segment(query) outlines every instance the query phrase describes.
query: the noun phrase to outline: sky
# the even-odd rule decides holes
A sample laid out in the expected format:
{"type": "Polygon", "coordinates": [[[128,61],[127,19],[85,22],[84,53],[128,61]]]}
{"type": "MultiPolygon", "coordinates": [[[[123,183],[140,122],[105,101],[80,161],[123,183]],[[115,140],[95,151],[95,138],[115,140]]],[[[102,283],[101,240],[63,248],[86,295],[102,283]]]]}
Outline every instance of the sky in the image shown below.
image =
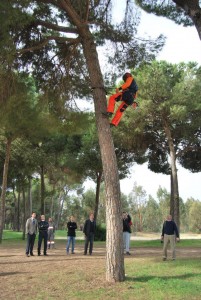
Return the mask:
{"type": "MultiPolygon", "coordinates": [[[[192,27],[184,27],[162,17],[158,17],[153,15],[142,12],[140,24],[138,28],[138,35],[143,36],[148,35],[155,38],[162,33],[167,37],[165,46],[158,56],[157,60],[165,60],[171,63],[187,62],[194,61],[201,65],[201,41],[194,26],[192,27]]],[[[156,194],[159,187],[160,186],[170,192],[170,177],[166,175],[156,173],[149,171],[146,164],[140,166],[136,164],[131,168],[131,173],[129,177],[120,181],[121,192],[128,195],[133,190],[134,182],[143,187],[147,194],[153,196],[156,200],[156,194]]],[[[201,201],[201,172],[197,173],[192,173],[177,165],[178,169],[178,174],[179,194],[185,203],[188,198],[192,197],[201,201]]],[[[120,11],[118,5],[121,1],[116,0],[116,12],[120,11]]],[[[88,185],[94,187],[93,182],[88,185]]]]}

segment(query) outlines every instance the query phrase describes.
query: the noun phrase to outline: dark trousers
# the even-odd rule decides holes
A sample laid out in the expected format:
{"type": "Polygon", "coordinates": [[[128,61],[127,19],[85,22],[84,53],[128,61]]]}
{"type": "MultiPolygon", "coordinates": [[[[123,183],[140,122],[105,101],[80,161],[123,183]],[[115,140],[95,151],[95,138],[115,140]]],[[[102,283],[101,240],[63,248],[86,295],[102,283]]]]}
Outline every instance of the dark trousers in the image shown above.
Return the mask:
{"type": "Polygon", "coordinates": [[[28,253],[32,254],[33,253],[33,249],[35,240],[36,234],[29,234],[28,232],[27,237],[27,243],[26,250],[26,254],[30,254],[28,253]]]}
{"type": "Polygon", "coordinates": [[[48,235],[47,231],[41,231],[39,232],[38,247],[38,254],[41,254],[41,250],[42,240],[44,244],[44,254],[46,254],[47,250],[47,241],[48,235]]]}
{"type": "Polygon", "coordinates": [[[88,246],[89,243],[89,254],[92,254],[93,246],[94,237],[94,233],[90,232],[89,235],[85,236],[85,246],[84,253],[87,254],[88,246]]]}

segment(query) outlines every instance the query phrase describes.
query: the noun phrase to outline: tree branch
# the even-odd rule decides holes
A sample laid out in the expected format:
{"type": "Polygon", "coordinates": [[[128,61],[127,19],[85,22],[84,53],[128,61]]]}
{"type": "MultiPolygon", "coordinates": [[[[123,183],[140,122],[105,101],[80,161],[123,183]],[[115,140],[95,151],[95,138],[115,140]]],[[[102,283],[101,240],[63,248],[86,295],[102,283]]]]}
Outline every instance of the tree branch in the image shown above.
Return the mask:
{"type": "Polygon", "coordinates": [[[89,3],[90,5],[89,0],[87,0],[86,7],[86,13],[85,22],[89,21],[88,20],[89,14],[89,3]]]}
{"type": "Polygon", "coordinates": [[[79,38],[73,39],[74,38],[69,38],[54,36],[50,36],[48,37],[44,40],[36,45],[33,46],[28,48],[20,49],[16,52],[20,53],[24,54],[22,53],[32,52],[38,50],[39,50],[48,44],[49,41],[53,40],[63,42],[69,42],[68,46],[69,45],[72,45],[77,44],[81,41],[80,40],[79,38]]]}
{"type": "Polygon", "coordinates": [[[72,22],[78,29],[82,27],[84,25],[83,22],[80,17],[73,8],[70,1],[68,0],[59,0],[60,6],[68,15],[72,22]]]}
{"type": "Polygon", "coordinates": [[[49,29],[52,29],[56,31],[69,33],[73,33],[78,34],[78,33],[77,29],[73,28],[66,27],[64,26],[60,26],[56,24],[54,24],[44,21],[40,20],[36,20],[35,22],[34,20],[34,25],[38,26],[39,25],[43,26],[49,29]]]}

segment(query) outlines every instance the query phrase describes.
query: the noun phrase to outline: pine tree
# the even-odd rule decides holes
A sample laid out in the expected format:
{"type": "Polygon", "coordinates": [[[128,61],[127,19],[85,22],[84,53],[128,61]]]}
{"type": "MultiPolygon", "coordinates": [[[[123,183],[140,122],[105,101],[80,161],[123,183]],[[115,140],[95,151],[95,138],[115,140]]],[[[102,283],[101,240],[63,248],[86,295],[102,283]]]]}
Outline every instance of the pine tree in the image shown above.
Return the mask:
{"type": "Polygon", "coordinates": [[[113,64],[119,61],[125,66],[127,62],[138,64],[143,60],[151,60],[156,52],[160,50],[163,43],[163,37],[151,45],[151,53],[146,52],[146,43],[139,44],[135,38],[136,26],[133,16],[133,3],[127,0],[124,21],[116,27],[112,22],[111,10],[113,1],[107,0],[96,1],[62,0],[42,0],[30,1],[24,0],[18,1],[12,0],[1,4],[0,19],[4,21],[3,28],[4,42],[0,45],[7,60],[6,52],[10,54],[9,59],[13,55],[16,67],[32,68],[32,75],[37,77],[39,86],[44,89],[49,88],[63,93],[66,99],[71,100],[73,95],[87,95],[91,89],[94,102],[96,123],[102,160],[107,199],[106,203],[107,221],[107,257],[106,276],[107,280],[112,282],[123,281],[125,277],[124,267],[122,231],[120,189],[117,162],[109,123],[102,113],[106,111],[106,94],[96,45],[110,39],[115,46],[116,50],[113,60],[113,64]]]}

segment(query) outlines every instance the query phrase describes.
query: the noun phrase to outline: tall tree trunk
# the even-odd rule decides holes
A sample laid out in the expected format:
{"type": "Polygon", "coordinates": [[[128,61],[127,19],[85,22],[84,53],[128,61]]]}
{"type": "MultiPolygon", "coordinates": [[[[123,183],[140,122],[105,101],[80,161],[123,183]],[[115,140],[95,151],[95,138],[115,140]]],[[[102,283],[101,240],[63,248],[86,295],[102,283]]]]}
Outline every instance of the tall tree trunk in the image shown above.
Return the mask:
{"type": "Polygon", "coordinates": [[[18,198],[17,201],[17,230],[19,233],[20,229],[20,205],[21,191],[21,185],[19,184],[18,198]]]}
{"type": "Polygon", "coordinates": [[[17,198],[15,192],[15,187],[13,184],[13,190],[14,204],[14,210],[16,211],[14,211],[13,230],[16,231],[17,231],[17,215],[18,205],[17,198]]]}
{"type": "Polygon", "coordinates": [[[165,119],[164,121],[164,125],[165,124],[164,128],[167,138],[169,147],[170,155],[171,172],[172,178],[172,187],[173,191],[171,191],[174,201],[174,213],[173,218],[179,229],[180,225],[179,206],[179,199],[178,180],[177,176],[176,159],[176,155],[174,147],[174,145],[170,129],[168,125],[168,121],[167,123],[165,119]]]}
{"type": "Polygon", "coordinates": [[[10,138],[8,138],[6,144],[6,152],[4,165],[3,174],[2,190],[1,195],[1,200],[0,217],[0,243],[2,243],[2,239],[4,226],[5,222],[5,203],[6,197],[7,183],[8,171],[9,163],[11,148],[12,139],[10,138]]]}
{"type": "Polygon", "coordinates": [[[45,214],[45,188],[44,173],[44,167],[45,166],[41,165],[41,175],[40,173],[41,177],[41,210],[40,214],[43,215],[41,214],[45,214]]]}
{"type": "Polygon", "coordinates": [[[173,178],[172,173],[171,171],[170,178],[171,191],[170,200],[170,213],[173,217],[174,215],[174,191],[173,178]]]}
{"type": "Polygon", "coordinates": [[[120,184],[117,163],[113,141],[108,119],[103,116],[102,112],[106,112],[106,95],[104,85],[94,38],[90,31],[89,26],[78,15],[73,8],[70,0],[61,0],[60,5],[66,12],[70,20],[77,28],[83,48],[83,52],[85,57],[90,79],[91,86],[93,93],[95,111],[95,115],[99,141],[102,161],[106,192],[106,222],[107,230],[106,253],[106,280],[112,282],[123,281],[125,278],[124,262],[123,247],[123,236],[122,208],[120,198],[120,184]]]}
{"type": "Polygon", "coordinates": [[[94,212],[94,220],[97,221],[98,211],[99,206],[100,192],[100,188],[102,176],[102,171],[101,171],[97,173],[96,191],[95,207],[94,212]]]}
{"type": "Polygon", "coordinates": [[[28,201],[27,212],[28,216],[31,216],[32,212],[32,179],[30,176],[28,179],[28,201]]]}
{"type": "Polygon", "coordinates": [[[22,224],[23,228],[22,239],[25,240],[25,231],[26,215],[26,210],[27,212],[26,207],[26,201],[25,192],[24,183],[22,183],[22,190],[23,206],[23,215],[22,224]]]}
{"type": "Polygon", "coordinates": [[[59,201],[59,207],[57,216],[56,225],[55,223],[56,229],[58,229],[61,217],[61,216],[63,209],[64,202],[65,196],[63,193],[63,191],[60,192],[59,201]]]}
{"type": "Polygon", "coordinates": [[[54,200],[55,190],[55,183],[53,183],[53,187],[51,201],[50,215],[53,219],[54,204],[54,200]]]}
{"type": "Polygon", "coordinates": [[[106,192],[106,224],[107,230],[106,253],[106,281],[112,282],[123,281],[125,278],[123,249],[123,224],[121,216],[122,214],[122,208],[120,198],[120,187],[117,163],[113,141],[108,119],[101,114],[106,111],[106,96],[96,48],[93,37],[86,26],[84,32],[82,26],[83,48],[91,81],[91,85],[93,89],[93,97],[94,101],[96,122],[98,133],[103,168],[106,192]]]}

